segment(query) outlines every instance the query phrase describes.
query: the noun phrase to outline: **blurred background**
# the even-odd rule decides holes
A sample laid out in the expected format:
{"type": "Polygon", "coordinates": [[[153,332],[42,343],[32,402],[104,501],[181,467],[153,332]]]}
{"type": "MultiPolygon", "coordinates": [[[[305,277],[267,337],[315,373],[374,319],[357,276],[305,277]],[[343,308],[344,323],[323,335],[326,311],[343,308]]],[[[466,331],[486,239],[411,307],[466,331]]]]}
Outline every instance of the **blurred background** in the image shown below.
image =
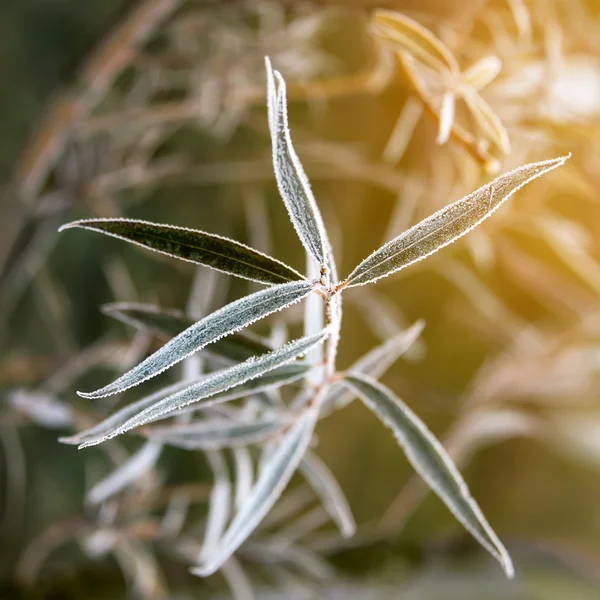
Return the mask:
{"type": "MultiPolygon", "coordinates": [[[[115,301],[145,302],[183,310],[203,295],[191,265],[170,261],[115,240],[79,230],[58,235],[58,225],[77,218],[127,216],[202,229],[236,238],[303,270],[304,257],[278,196],[272,172],[265,103],[264,58],[267,54],[288,81],[291,134],[324,216],[343,276],[374,249],[422,218],[520,164],[572,153],[569,163],[526,187],[474,232],[434,256],[372,286],[347,292],[339,362],[344,368],[379,343],[422,318],[424,332],[383,379],[436,433],[459,465],[472,492],[516,563],[518,577],[511,582],[414,475],[390,433],[357,401],[319,424],[317,453],[336,475],[360,526],[356,538],[342,541],[319,517],[314,498],[299,484],[283,500],[268,527],[299,538],[295,554],[251,553],[239,557],[257,598],[590,599],[600,598],[600,126],[600,3],[596,0],[360,0],[305,2],[266,0],[103,0],[2,0],[0,20],[0,598],[250,598],[235,572],[203,580],[190,575],[186,545],[203,522],[212,479],[203,453],[168,449],[134,486],[107,502],[90,504],[88,491],[140,446],[134,438],[80,451],[56,439],[89,425],[114,408],[112,400],[87,401],[74,392],[102,384],[158,346],[160,337],[119,323],[99,308],[115,301]],[[381,42],[370,27],[373,8],[394,9],[420,23],[452,54],[464,77],[457,86],[417,59],[381,42]],[[453,120],[443,106],[449,95],[456,101],[453,120]]],[[[252,289],[219,275],[207,301],[215,307],[252,289]]],[[[293,309],[257,327],[258,333],[299,325],[293,309]]]]}

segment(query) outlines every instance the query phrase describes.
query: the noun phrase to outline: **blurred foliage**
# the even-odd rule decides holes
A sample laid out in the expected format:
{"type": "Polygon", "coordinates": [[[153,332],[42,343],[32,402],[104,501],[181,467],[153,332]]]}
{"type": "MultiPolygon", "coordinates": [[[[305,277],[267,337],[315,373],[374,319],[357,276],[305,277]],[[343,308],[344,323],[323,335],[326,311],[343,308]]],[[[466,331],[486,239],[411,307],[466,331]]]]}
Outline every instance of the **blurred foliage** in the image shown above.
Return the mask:
{"type": "MultiPolygon", "coordinates": [[[[293,597],[299,590],[309,597],[372,598],[597,598],[600,587],[599,437],[600,295],[600,211],[598,155],[600,135],[600,4],[593,0],[364,1],[303,3],[268,0],[98,2],[5,0],[0,9],[0,175],[4,178],[0,208],[0,426],[2,510],[0,556],[0,598],[69,598],[166,597],[224,593],[222,579],[198,580],[155,534],[161,511],[179,493],[192,494],[189,523],[202,522],[211,474],[201,453],[167,452],[140,485],[97,511],[83,502],[87,491],[136,447],[136,440],[78,452],[56,442],[74,423],[81,429],[114,408],[108,401],[87,402],[73,394],[78,387],[99,385],[157,345],[152,336],[134,332],[100,313],[99,305],[112,301],[142,301],[185,310],[194,270],[109,239],[76,231],[59,238],[56,226],[76,217],[124,215],[203,229],[245,241],[302,269],[303,248],[294,241],[273,180],[264,106],[263,56],[267,53],[288,81],[294,137],[345,272],[384,240],[489,180],[489,172],[572,152],[568,165],[523,190],[491,219],[456,245],[384,282],[376,292],[362,288],[348,293],[340,360],[346,366],[378,342],[420,318],[427,323],[422,337],[384,379],[432,428],[459,463],[475,497],[516,560],[517,581],[507,582],[488,564],[437,499],[426,494],[393,442],[357,402],[320,424],[318,453],[336,474],[360,526],[355,540],[341,541],[331,531],[307,533],[306,546],[338,569],[340,584],[324,584],[296,573],[299,564],[246,565],[262,597],[293,597]],[[447,82],[405,51],[379,42],[370,23],[372,8],[394,9],[420,23],[445,45],[463,74],[483,57],[496,56],[502,68],[480,95],[506,130],[512,147],[505,155],[458,97],[449,140],[438,145],[447,82]],[[101,550],[115,529],[123,542],[113,556],[101,550]]],[[[220,290],[223,298],[239,297],[242,283],[220,290]]]]}

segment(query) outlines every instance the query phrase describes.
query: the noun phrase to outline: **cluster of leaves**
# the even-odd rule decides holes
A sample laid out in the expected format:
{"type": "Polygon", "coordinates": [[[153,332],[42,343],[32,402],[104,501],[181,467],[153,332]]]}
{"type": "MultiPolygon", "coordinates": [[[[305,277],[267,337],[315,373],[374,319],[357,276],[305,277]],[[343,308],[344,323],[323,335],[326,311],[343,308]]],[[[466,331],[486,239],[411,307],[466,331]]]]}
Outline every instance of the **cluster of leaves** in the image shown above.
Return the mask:
{"type": "MultiPolygon", "coordinates": [[[[253,444],[267,451],[257,476],[227,527],[227,509],[216,504],[212,532],[207,524],[207,543],[193,572],[206,576],[221,568],[259,525],[284,490],[308,449],[320,414],[340,385],[361,399],[392,431],[411,463],[459,520],[486,549],[499,560],[508,576],[514,575],[510,558],[474,501],[453,462],[425,425],[392,391],[358,368],[338,373],[335,360],[341,325],[341,297],[345,289],[372,283],[430,255],[473,229],[523,185],[564,163],[565,157],[527,165],[504,175],[405,231],[366,258],[345,279],[339,279],[324,224],[289,135],[285,82],[279,72],[273,71],[267,58],[268,111],[273,150],[273,166],[280,193],[296,231],[309,257],[318,267],[318,278],[309,279],[277,260],[230,239],[195,230],[126,219],[92,219],[70,223],[63,228],[81,227],[111,235],[147,248],[270,286],[229,304],[181,331],[160,349],[113,382],[93,392],[78,392],[82,397],[94,399],[117,394],[139,384],[212,344],[218,354],[224,340],[260,319],[317,294],[323,301],[323,306],[310,309],[326,311],[325,328],[280,347],[254,355],[227,368],[164,389],[127,406],[99,424],[64,441],[87,447],[143,426],[153,449],[163,443],[188,448],[200,447],[210,439],[221,447],[253,444]],[[290,406],[265,406],[252,410],[255,395],[303,379],[307,382],[290,406]],[[245,411],[246,419],[214,422],[202,416],[205,409],[237,398],[251,403],[245,411]],[[322,358],[313,363],[297,361],[323,342],[326,346],[322,358]],[[158,427],[154,424],[162,419],[192,413],[191,421],[158,427]]],[[[246,339],[238,332],[236,340],[247,351],[246,339]]],[[[353,528],[347,524],[342,531],[350,534],[353,528]]],[[[120,308],[126,316],[131,310],[120,308]]]]}
{"type": "MultiPolygon", "coordinates": [[[[115,216],[172,184],[251,184],[272,178],[267,156],[206,163],[171,141],[181,125],[226,141],[239,125],[256,131],[250,107],[264,95],[258,68],[267,52],[294,82],[288,84],[288,96],[320,99],[359,93],[365,104],[391,75],[402,74],[407,99],[380,162],[355,147],[312,140],[296,127],[296,146],[316,178],[357,181],[399,198],[383,240],[394,238],[414,222],[482,184],[488,172],[572,150],[578,159],[519,195],[518,208],[510,206],[464,239],[474,264],[446,251],[397,275],[408,279],[423,269],[443,278],[464,296],[456,305],[468,331],[502,347],[498,358],[486,364],[464,396],[456,420],[442,440],[454,463],[462,467],[478,448],[520,435],[556,445],[559,440],[579,457],[594,458],[595,420],[589,417],[597,369],[594,325],[583,314],[596,304],[600,280],[588,223],[577,223],[570,209],[593,199],[596,178],[589,135],[593,108],[581,93],[570,104],[564,86],[593,84],[597,75],[579,52],[593,53],[595,31],[580,2],[487,2],[463,8],[460,19],[438,19],[435,13],[419,13],[416,20],[388,11],[376,11],[366,24],[385,47],[373,76],[311,80],[333,66],[314,39],[328,16],[321,8],[285,10],[276,2],[250,0],[233,5],[153,0],[145,2],[118,30],[134,32],[135,52],[119,34],[108,39],[106,56],[124,59],[94,62],[102,77],[91,68],[67,102],[76,109],[49,111],[47,125],[20,169],[23,197],[36,202],[16,259],[0,277],[0,305],[9,315],[30,278],[42,318],[60,355],[44,361],[4,361],[2,375],[20,386],[35,382],[40,391],[11,390],[2,419],[1,441],[7,456],[5,520],[17,522],[24,495],[23,455],[19,431],[10,428],[27,420],[42,426],[76,429],[69,442],[89,446],[132,426],[146,441],[137,452],[115,438],[97,447],[115,470],[102,480],[95,471],[95,452],[76,455],[89,469],[88,502],[99,508],[94,523],[65,529],[91,557],[110,550],[139,588],[152,565],[149,539],[162,548],[176,548],[188,563],[197,563],[203,534],[214,544],[231,516],[213,508],[220,503],[240,510],[254,480],[253,461],[259,478],[266,460],[300,417],[314,390],[324,384],[330,387],[317,419],[347,405],[356,394],[340,372],[326,380],[321,347],[335,348],[335,327],[322,334],[326,341],[308,348],[304,360],[295,359],[220,392],[227,379],[212,379],[207,388],[185,389],[255,356],[266,357],[287,341],[287,325],[303,320],[300,300],[283,315],[274,311],[269,336],[260,338],[244,329],[206,343],[197,353],[182,360],[183,381],[148,394],[102,421],[114,398],[87,403],[60,401],[80,377],[98,366],[122,373],[153,349],[153,335],[170,340],[209,312],[195,305],[220,307],[225,282],[219,279],[215,295],[209,269],[198,274],[187,313],[134,302],[106,304],[102,311],[136,328],[132,344],[103,337],[82,351],[72,337],[69,306],[85,302],[66,298],[62,282],[45,263],[59,222],[74,203],[84,203],[86,215],[115,216]],[[164,476],[157,464],[168,446],[203,451],[215,476],[214,494],[167,486],[160,495],[164,476]],[[492,287],[496,268],[549,312],[551,323],[533,324],[510,301],[510,289],[492,287]],[[179,546],[169,522],[183,519],[187,502],[208,502],[210,519],[179,546]],[[163,524],[149,526],[150,512],[133,524],[122,516],[140,488],[153,509],[170,496],[163,524]],[[578,281],[531,253],[530,238],[547,245],[578,281]],[[154,412],[139,413],[172,396],[187,406],[163,413],[173,401],[153,408],[175,423],[154,424],[154,412]],[[567,215],[547,204],[566,188],[574,196],[567,215]],[[575,322],[573,339],[566,340],[554,318],[575,322]],[[231,457],[235,465],[235,492],[228,491],[231,457]],[[432,135],[421,115],[433,119],[437,133],[432,135]],[[45,379],[68,356],[67,364],[45,379]],[[10,307],[3,302],[8,287],[10,307]]],[[[250,242],[261,254],[217,236],[129,220],[81,223],[155,250],[246,278],[250,286],[314,283],[304,299],[305,344],[322,333],[322,300],[339,299],[348,286],[348,311],[358,307],[369,329],[384,342],[349,368],[377,379],[400,354],[422,357],[421,323],[405,331],[404,302],[393,298],[393,287],[346,285],[335,276],[331,252],[320,249],[327,262],[309,257],[306,277],[269,256],[268,223],[260,223],[262,203],[250,194],[246,207],[250,242]]],[[[272,563],[276,555],[311,565],[312,576],[325,571],[296,542],[303,527],[318,527],[328,513],[346,535],[354,529],[346,502],[329,473],[321,511],[308,512],[261,546],[280,507],[297,497],[293,488],[237,551],[238,557],[272,563]]],[[[102,266],[114,297],[155,303],[155,291],[119,257],[102,266]]],[[[423,498],[428,486],[414,476],[382,518],[384,536],[395,534],[423,498]]],[[[408,263],[437,247],[432,239],[399,255],[398,264],[408,263]]],[[[335,215],[325,212],[337,260],[342,259],[335,215]]],[[[235,582],[240,564],[232,556],[220,570],[235,582]]],[[[371,264],[369,275],[387,274],[395,258],[371,264]]],[[[33,574],[36,543],[24,556],[22,572],[33,574]]],[[[478,218],[476,209],[451,227],[456,232],[478,218]]],[[[275,364],[269,359],[244,372],[250,377],[275,364]]],[[[313,235],[303,241],[319,255],[320,240],[313,235]]],[[[321,223],[311,220],[299,232],[321,231],[321,223]]],[[[307,479],[305,463],[317,458],[306,452],[298,469],[307,479]]],[[[503,200],[495,188],[488,201],[503,200]]],[[[193,352],[198,338],[187,339],[193,352]]],[[[426,377],[437,385],[435,372],[426,377]]]]}

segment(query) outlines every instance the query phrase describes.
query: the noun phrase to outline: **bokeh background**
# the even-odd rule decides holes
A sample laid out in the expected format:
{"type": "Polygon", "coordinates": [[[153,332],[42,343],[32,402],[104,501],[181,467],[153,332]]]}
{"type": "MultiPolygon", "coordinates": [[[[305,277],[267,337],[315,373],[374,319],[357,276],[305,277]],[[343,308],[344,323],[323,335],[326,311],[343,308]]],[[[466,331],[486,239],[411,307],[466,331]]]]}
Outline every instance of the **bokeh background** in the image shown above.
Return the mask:
{"type": "MultiPolygon", "coordinates": [[[[318,452],[338,478],[360,526],[355,541],[339,541],[333,530],[307,531],[304,542],[310,556],[337,573],[330,579],[289,557],[246,566],[258,597],[363,598],[591,599],[600,597],[600,242],[600,3],[594,0],[445,0],[316,2],[161,0],[82,2],[75,0],[3,0],[0,10],[0,487],[1,495],[0,598],[232,597],[218,574],[205,582],[187,573],[188,562],[156,535],[156,523],[181,489],[195,497],[186,522],[202,522],[210,473],[201,453],[167,452],[139,486],[112,504],[92,509],[85,502],[86,491],[138,446],[129,438],[107,451],[60,445],[56,439],[110,411],[113,405],[86,402],[74,393],[105,381],[160,343],[151,334],[136,332],[101,313],[99,306],[112,301],[142,301],[185,310],[193,287],[194,269],[83,230],[57,234],[60,223],[88,216],[128,216],[199,228],[243,240],[301,269],[305,260],[277,193],[271,169],[265,104],[263,55],[269,55],[288,82],[292,135],[328,227],[344,275],[371,251],[418,220],[489,181],[493,173],[572,152],[568,164],[528,186],[475,232],[434,256],[376,285],[347,293],[339,363],[344,367],[381,341],[422,318],[427,323],[421,337],[383,379],[430,425],[458,462],[473,493],[518,565],[516,581],[505,581],[499,568],[462,530],[438,499],[424,491],[389,433],[357,402],[320,423],[318,452]],[[501,70],[480,93],[510,136],[508,149],[459,101],[455,128],[446,144],[437,145],[439,103],[445,84],[423,70],[424,88],[418,91],[388,46],[384,50],[368,26],[374,7],[392,8],[418,21],[446,44],[463,70],[488,55],[499,58],[501,70]],[[116,509],[125,545],[115,547],[107,530],[116,509]]],[[[216,303],[248,293],[247,284],[220,282],[216,303]]],[[[291,329],[301,314],[284,314],[291,329]]]]}

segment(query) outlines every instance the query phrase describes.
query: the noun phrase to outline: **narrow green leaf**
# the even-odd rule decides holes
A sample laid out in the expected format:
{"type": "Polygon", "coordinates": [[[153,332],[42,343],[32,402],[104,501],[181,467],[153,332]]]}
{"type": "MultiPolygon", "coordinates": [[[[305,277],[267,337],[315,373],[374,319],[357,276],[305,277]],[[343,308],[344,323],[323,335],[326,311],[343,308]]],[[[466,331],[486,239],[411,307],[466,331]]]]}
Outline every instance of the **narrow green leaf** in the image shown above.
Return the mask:
{"type": "Polygon", "coordinates": [[[508,577],[513,577],[514,571],[511,560],[506,550],[488,523],[469,491],[460,473],[440,443],[419,418],[387,388],[375,380],[363,375],[348,373],[341,382],[359,396],[368,408],[373,411],[392,432],[403,449],[410,463],[432,489],[444,502],[457,519],[475,538],[485,548],[500,562],[508,577]]]}
{"type": "Polygon", "coordinates": [[[256,528],[278,499],[296,470],[309,445],[317,418],[317,411],[312,409],[303,413],[285,435],[264,467],[247,500],[235,516],[226,532],[210,557],[206,557],[204,563],[192,569],[193,573],[202,576],[207,576],[215,572],[240,546],[256,528]]]}
{"type": "Polygon", "coordinates": [[[310,282],[302,281],[278,285],[260,291],[233,302],[202,319],[175,337],[156,352],[119,378],[101,389],[89,393],[77,392],[80,396],[88,398],[97,398],[119,393],[159,374],[171,366],[207,345],[221,338],[245,327],[258,320],[305,298],[314,288],[310,282]]]}
{"type": "Polygon", "coordinates": [[[95,445],[124,433],[130,430],[163,417],[187,406],[194,404],[199,407],[207,407],[233,399],[233,396],[215,396],[218,394],[256,378],[303,355],[313,347],[323,342],[330,332],[326,329],[316,335],[298,339],[270,353],[213,373],[177,392],[145,408],[118,426],[99,436],[87,439],[79,448],[95,445]]]}
{"type": "Polygon", "coordinates": [[[267,86],[269,123],[272,142],[274,170],[279,191],[293,225],[306,250],[313,256],[320,265],[327,265],[329,243],[323,221],[303,168],[293,147],[288,125],[286,87],[284,79],[278,71],[273,71],[269,58],[265,57],[267,76],[267,86]]]}
{"type": "Polygon", "coordinates": [[[360,263],[348,277],[345,284],[350,287],[368,284],[406,267],[428,256],[466,234],[497,210],[508,198],[526,184],[545,173],[563,164],[571,155],[540,162],[527,164],[501,176],[460,200],[443,208],[385,244],[360,263]]]}
{"type": "Polygon", "coordinates": [[[131,219],[118,218],[116,219],[91,219],[76,221],[63,225],[58,231],[76,227],[95,231],[133,243],[169,256],[216,269],[223,272],[261,283],[274,284],[303,280],[303,276],[290,267],[275,259],[236,241],[220,236],[192,229],[131,219]]]}
{"type": "MultiPolygon", "coordinates": [[[[184,312],[176,309],[163,309],[155,305],[147,304],[119,302],[103,305],[100,310],[105,314],[139,330],[150,331],[166,339],[174,337],[193,324],[193,320],[186,316],[184,312]]],[[[234,362],[241,362],[253,356],[257,356],[274,350],[259,337],[248,332],[238,332],[222,338],[205,348],[206,352],[234,362]]]]}

